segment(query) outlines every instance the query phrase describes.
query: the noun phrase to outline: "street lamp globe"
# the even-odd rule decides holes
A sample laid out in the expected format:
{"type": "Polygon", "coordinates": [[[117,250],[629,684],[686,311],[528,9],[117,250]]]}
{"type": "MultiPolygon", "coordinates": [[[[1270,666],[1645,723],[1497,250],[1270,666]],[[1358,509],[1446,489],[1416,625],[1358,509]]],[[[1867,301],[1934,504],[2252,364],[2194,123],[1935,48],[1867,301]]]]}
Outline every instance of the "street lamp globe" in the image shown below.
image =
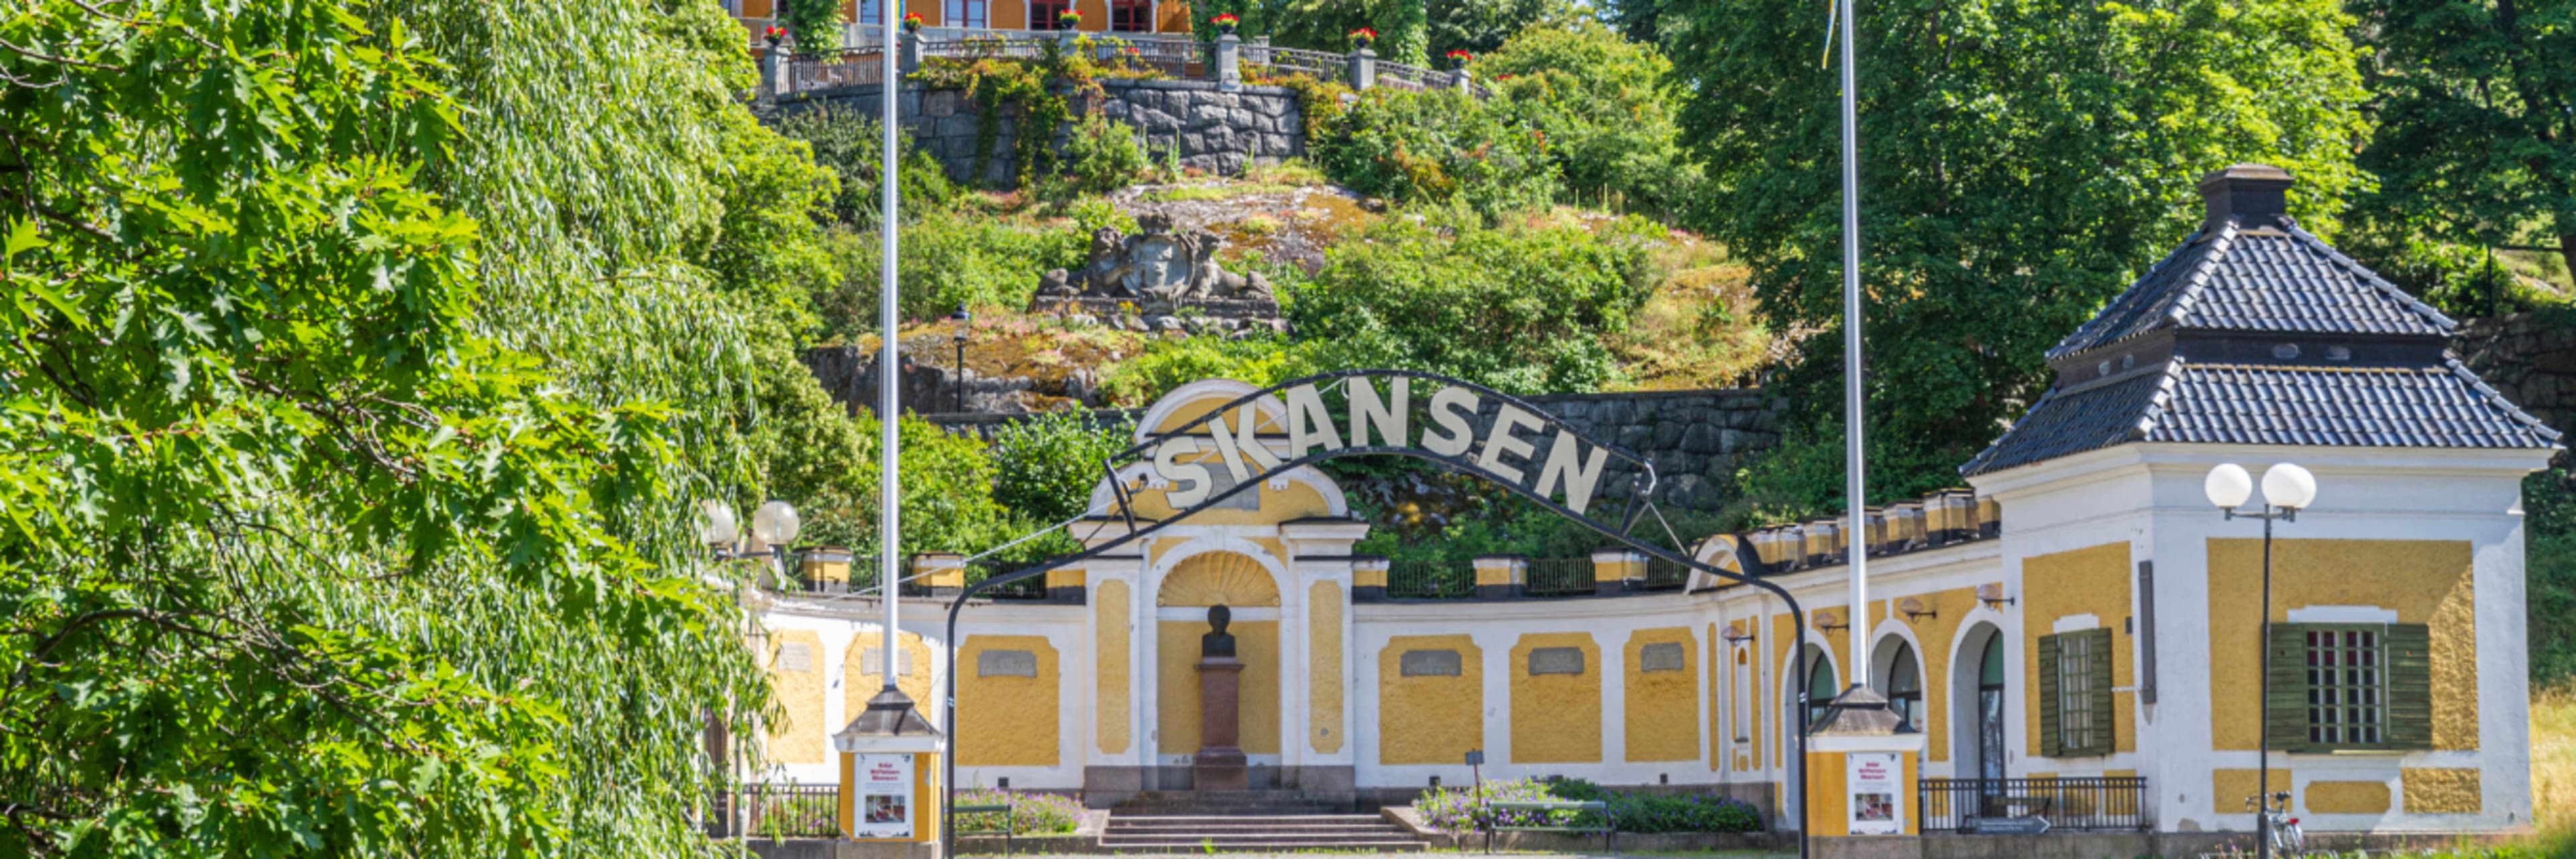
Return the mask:
{"type": "Polygon", "coordinates": [[[2314,501],[2317,487],[2314,476],[2305,468],[2289,463],[2279,463],[2268,469],[2262,479],[2262,488],[2266,504],[2273,507],[2289,509],[2304,509],[2314,501]]]}
{"type": "Polygon", "coordinates": [[[782,546],[792,543],[801,529],[801,522],[797,512],[793,506],[782,500],[773,499],[762,504],[753,514],[752,533],[763,545],[782,546]]]}
{"type": "Polygon", "coordinates": [[[2204,486],[2205,495],[2212,504],[2223,509],[2233,509],[2241,506],[2250,498],[2253,488],[2253,478],[2243,467],[2232,463],[2217,465],[2207,475],[2204,486]]]}
{"type": "Polygon", "coordinates": [[[697,534],[702,544],[712,547],[731,546],[738,540],[739,526],[730,505],[723,501],[714,499],[705,499],[700,502],[700,509],[697,521],[697,534]]]}

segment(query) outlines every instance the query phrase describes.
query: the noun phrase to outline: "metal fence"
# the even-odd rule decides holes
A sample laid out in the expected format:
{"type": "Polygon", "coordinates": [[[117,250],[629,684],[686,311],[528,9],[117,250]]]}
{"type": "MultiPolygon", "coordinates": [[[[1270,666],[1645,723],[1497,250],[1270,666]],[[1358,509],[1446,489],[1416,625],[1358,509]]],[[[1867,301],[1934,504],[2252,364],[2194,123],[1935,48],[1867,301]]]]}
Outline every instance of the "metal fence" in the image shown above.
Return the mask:
{"type": "Polygon", "coordinates": [[[883,80],[882,55],[877,45],[826,53],[796,54],[789,57],[787,63],[792,92],[805,92],[841,87],[879,84],[883,80]]]}
{"type": "Polygon", "coordinates": [[[1684,565],[1658,557],[1649,556],[1642,588],[1649,591],[1664,590],[1678,590],[1686,586],[1690,570],[1684,565]]]}
{"type": "Polygon", "coordinates": [[[1918,797],[1918,816],[1923,832],[1965,834],[2007,829],[2020,832],[2032,816],[2045,820],[2050,830],[2114,831],[2145,831],[2154,824],[2143,808],[2145,777],[2061,777],[1986,779],[1921,779],[1918,797]]]}
{"type": "Polygon", "coordinates": [[[1402,64],[1380,61],[1375,64],[1375,74],[1379,85],[1415,91],[1421,91],[1453,85],[1454,78],[1447,73],[1402,64]]]}
{"type": "MultiPolygon", "coordinates": [[[[978,593],[977,597],[999,601],[1043,601],[1049,597],[1045,574],[1040,574],[1023,579],[994,586],[978,593]]],[[[1025,567],[1018,564],[998,564],[992,565],[978,564],[970,566],[967,580],[970,585],[998,575],[1006,575],[1025,567]]]]}
{"type": "Polygon", "coordinates": [[[1590,595],[1595,592],[1595,566],[1591,558],[1580,558],[1531,560],[1526,563],[1523,592],[1527,595],[1540,597],[1590,595]]]}
{"type": "Polygon", "coordinates": [[[1389,598],[1408,599],[1461,599],[1475,596],[1475,570],[1472,561],[1422,560],[1396,560],[1390,562],[1387,589],[1389,598]]]}
{"type": "Polygon", "coordinates": [[[754,837],[831,837],[839,835],[839,792],[836,784],[766,784],[745,786],[733,792],[719,792],[710,798],[704,830],[712,837],[731,838],[744,833],[754,837]]]}
{"type": "Polygon", "coordinates": [[[1326,82],[1348,83],[1349,61],[1346,55],[1301,49],[1245,44],[1241,50],[1241,61],[1244,65],[1266,67],[1270,73],[1304,75],[1326,82]]]}

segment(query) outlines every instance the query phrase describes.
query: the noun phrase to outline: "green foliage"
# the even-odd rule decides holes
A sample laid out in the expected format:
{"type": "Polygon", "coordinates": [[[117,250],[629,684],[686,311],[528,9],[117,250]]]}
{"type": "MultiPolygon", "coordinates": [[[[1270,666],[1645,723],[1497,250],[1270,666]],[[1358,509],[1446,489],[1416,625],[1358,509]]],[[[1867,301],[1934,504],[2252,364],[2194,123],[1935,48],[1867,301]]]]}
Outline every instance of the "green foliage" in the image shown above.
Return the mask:
{"type": "Polygon", "coordinates": [[[2576,471],[2559,468],[2535,473],[2524,481],[2525,525],[2528,544],[2526,559],[2529,673],[2535,687],[2576,680],[2576,471]]]}
{"type": "Polygon", "coordinates": [[[798,53],[816,53],[834,51],[841,47],[841,0],[776,0],[780,12],[776,23],[788,31],[792,41],[791,48],[798,53]]]}
{"type": "Polygon", "coordinates": [[[1614,381],[1618,368],[1603,339],[1626,330],[1629,313],[1643,301],[1654,283],[1646,245],[1665,236],[1664,228],[1639,219],[1623,219],[1597,233],[1577,226],[1483,228],[1471,219],[1434,211],[1442,219],[1386,218],[1331,248],[1325,269],[1310,283],[1289,288],[1285,311],[1300,337],[1321,347],[1319,366],[1392,366],[1446,373],[1513,393],[1590,391],[1614,381]]]}
{"type": "Polygon", "coordinates": [[[1566,189],[1583,198],[1615,195],[1647,211],[1677,212],[1705,192],[1700,169],[1686,159],[1680,147],[1677,113],[1681,98],[1672,86],[1671,63],[1651,47],[1631,42],[1593,21],[1525,29],[1473,65],[1478,76],[1509,95],[1508,110],[1545,134],[1547,156],[1559,167],[1566,189]]]}
{"type": "MultiPolygon", "coordinates": [[[[1088,244],[1088,232],[964,212],[931,212],[903,228],[899,235],[902,265],[898,272],[899,311],[905,319],[926,319],[944,316],[959,306],[1022,308],[1034,293],[1040,276],[1049,269],[1080,267],[1088,244]]],[[[826,342],[853,342],[875,336],[881,239],[872,233],[835,238],[845,278],[814,297],[824,323],[821,339],[826,342]]]]}
{"type": "Polygon", "coordinates": [[[700,735],[712,713],[741,736],[768,692],[735,632],[739,608],[686,560],[686,499],[730,490],[738,472],[687,443],[730,436],[722,407],[739,402],[747,354],[731,313],[686,267],[722,194],[692,167],[586,173],[586,161],[648,150],[712,160],[721,54],[693,55],[720,15],[673,16],[640,2],[464,12],[428,4],[37,4],[17,6],[0,26],[0,122],[12,144],[0,163],[0,270],[12,298],[0,310],[0,650],[0,769],[15,786],[0,855],[531,855],[695,852],[705,846],[678,798],[716,788],[700,735]],[[632,379],[592,375],[616,349],[632,379]],[[561,131],[541,155],[526,121],[561,131]],[[686,128],[627,125],[660,110],[686,128]]]}
{"type": "MultiPolygon", "coordinates": [[[[1069,47],[1055,39],[1040,42],[1041,56],[1029,59],[1002,58],[990,50],[960,56],[928,58],[912,78],[930,87],[962,89],[972,95],[978,106],[978,142],[973,175],[979,180],[988,175],[1004,104],[1019,106],[1018,129],[1055,130],[1073,118],[1072,106],[1077,97],[1096,101],[1102,94],[1098,81],[1103,78],[1158,77],[1159,73],[1147,67],[1125,63],[1103,63],[1094,59],[1099,47],[1091,34],[1077,35],[1069,47]]],[[[1038,187],[1058,173],[1058,158],[1052,133],[1021,133],[1015,136],[1016,182],[1022,187],[1038,187]]],[[[1111,160],[1095,160],[1078,179],[1105,182],[1113,169],[1123,163],[1123,153],[1104,153],[1108,140],[1093,139],[1094,154],[1111,160]]],[[[1142,171],[1141,153],[1125,176],[1142,171]]]]}
{"type": "Polygon", "coordinates": [[[1332,136],[1309,150],[1333,177],[1361,193],[1412,203],[1462,202],[1488,217],[1547,205],[1559,187],[1545,132],[1494,105],[1448,88],[1417,93],[1383,86],[1364,93],[1331,123],[1332,136]]]}
{"type": "MultiPolygon", "coordinates": [[[[1563,779],[1550,785],[1552,795],[1570,801],[1605,801],[1619,831],[1645,834],[1687,832],[1754,832],[1762,829],[1759,811],[1751,804],[1729,798],[1699,794],[1666,795],[1610,791],[1584,779],[1563,779]]],[[[1598,816],[1588,812],[1577,817],[1577,825],[1598,825],[1598,816]]]]}
{"type": "Polygon", "coordinates": [[[2359,209],[2375,219],[2405,219],[2411,231],[2472,247],[2522,243],[2546,244],[2576,256],[2576,121],[2569,112],[2576,97],[2576,46],[2576,3],[2563,0],[2501,4],[2447,0],[2432,2],[2355,1],[2350,3],[2379,122],[2358,160],[2379,179],[2378,188],[2359,209]]]}
{"type": "MultiPolygon", "coordinates": [[[[977,439],[947,433],[935,425],[907,414],[897,427],[902,454],[899,477],[902,554],[943,551],[974,552],[1017,535],[1010,513],[993,499],[995,463],[977,439]]],[[[863,414],[851,420],[846,449],[799,452],[813,459],[814,481],[789,487],[789,491],[804,487],[805,500],[797,505],[806,515],[803,542],[846,546],[863,555],[876,553],[880,427],[873,415],[863,414]]]]}
{"type": "Polygon", "coordinates": [[[1425,0],[1423,5],[1427,24],[1427,57],[1444,58],[1451,50],[1464,50],[1481,55],[1494,50],[1519,33],[1540,23],[1577,20],[1572,4],[1563,0],[1425,0]]]}
{"type": "Polygon", "coordinates": [[[1422,0],[1253,0],[1244,4],[1254,9],[1245,15],[1246,32],[1272,35],[1277,46],[1343,53],[1355,49],[1348,34],[1360,28],[1374,28],[1381,37],[1370,47],[1386,61],[1425,67],[1430,56],[1428,22],[1422,0]]]}
{"type": "MultiPolygon", "coordinates": [[[[860,110],[826,106],[787,113],[776,122],[777,133],[809,144],[813,161],[838,177],[838,190],[831,198],[831,214],[840,222],[858,230],[875,230],[881,218],[882,136],[876,117],[860,110]]],[[[958,193],[939,163],[917,147],[909,135],[898,135],[898,215],[916,219],[920,213],[945,209],[955,201],[958,193]]]]}
{"type": "MultiPolygon", "coordinates": [[[[2309,228],[2330,234],[2359,175],[2351,163],[2351,140],[2365,129],[2348,19],[2328,0],[2189,1],[2152,6],[2073,0],[1863,5],[1859,38],[1868,59],[1859,93],[1871,412],[1868,433],[1885,451],[1871,482],[1882,498],[1943,482],[2046,386],[2044,351],[2188,234],[2203,211],[2192,184],[2204,172],[2240,161],[2271,162],[2299,176],[2290,206],[2309,228]]],[[[1661,23],[1688,101],[1682,123],[1716,190],[1695,217],[1752,267],[1762,321],[1773,331],[1809,331],[1785,389],[1804,404],[1806,431],[1821,439],[1827,418],[1840,412],[1841,245],[1836,72],[1818,65],[1824,20],[1813,5],[1785,0],[1724,0],[1668,10],[1661,23]]]]}
{"type": "Polygon", "coordinates": [[[1149,343],[1144,352],[1108,368],[1101,387],[1114,402],[1139,406],[1150,403],[1173,388],[1202,378],[1226,378],[1264,387],[1308,374],[1319,365],[1311,358],[1314,348],[1273,337],[1230,338],[1211,333],[1182,338],[1159,339],[1149,343]]]}
{"type": "MultiPolygon", "coordinates": [[[[1061,835],[1075,832],[1080,822],[1081,806],[1071,798],[1057,794],[1029,793],[999,790],[978,789],[960,791],[955,801],[959,807],[1008,805],[1009,829],[1017,835],[1061,835]]],[[[1004,830],[1004,812],[958,813],[954,825],[959,833],[996,834],[1004,830]]]]}
{"type": "Polygon", "coordinates": [[[1044,525],[1059,522],[1083,513],[1094,486],[1105,476],[1104,463],[1133,443],[1134,423],[1127,421],[1101,423],[1080,412],[1045,412],[1005,424],[995,432],[990,449],[996,477],[993,496],[1001,504],[1044,525]]]}
{"type": "Polygon", "coordinates": [[[1094,111],[1075,122],[1064,146],[1066,184],[1069,189],[1084,194],[1106,194],[1125,188],[1146,170],[1145,156],[1133,127],[1122,123],[1113,123],[1094,111]]]}

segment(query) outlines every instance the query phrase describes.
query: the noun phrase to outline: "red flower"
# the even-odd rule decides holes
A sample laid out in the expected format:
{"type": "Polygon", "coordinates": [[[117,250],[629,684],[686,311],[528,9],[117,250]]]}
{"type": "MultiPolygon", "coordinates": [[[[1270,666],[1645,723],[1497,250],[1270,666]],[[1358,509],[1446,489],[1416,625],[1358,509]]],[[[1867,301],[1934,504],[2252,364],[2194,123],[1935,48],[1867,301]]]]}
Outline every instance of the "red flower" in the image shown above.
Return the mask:
{"type": "Polygon", "coordinates": [[[772,25],[766,28],[763,34],[766,41],[774,44],[783,40],[786,36],[787,32],[784,28],[772,25]]]}
{"type": "Polygon", "coordinates": [[[902,22],[905,27],[913,29],[917,29],[923,26],[923,20],[918,13],[908,13],[904,17],[902,22]]]}
{"type": "Polygon", "coordinates": [[[1349,32],[1349,37],[1356,40],[1372,40],[1378,37],[1378,33],[1372,28],[1363,27],[1349,32]]]}
{"type": "Polygon", "coordinates": [[[1232,13],[1225,13],[1216,16],[1212,19],[1212,23],[1221,26],[1230,26],[1237,25],[1239,21],[1238,17],[1232,13]]]}

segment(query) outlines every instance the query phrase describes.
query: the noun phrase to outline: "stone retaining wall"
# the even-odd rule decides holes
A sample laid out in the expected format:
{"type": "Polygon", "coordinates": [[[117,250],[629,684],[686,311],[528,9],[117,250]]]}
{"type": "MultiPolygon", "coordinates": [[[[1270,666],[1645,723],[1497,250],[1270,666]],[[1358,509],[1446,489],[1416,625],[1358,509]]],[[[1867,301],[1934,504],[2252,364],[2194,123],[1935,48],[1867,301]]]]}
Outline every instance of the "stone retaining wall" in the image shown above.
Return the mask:
{"type": "MultiPolygon", "coordinates": [[[[1305,154],[1302,111],[1297,93],[1281,87],[1245,86],[1228,93],[1209,80],[1100,80],[1101,97],[1076,100],[1075,116],[1096,109],[1109,119],[1138,129],[1149,162],[1162,165],[1176,146],[1181,166],[1224,175],[1238,175],[1248,163],[1271,163],[1305,154]]],[[[980,105],[967,91],[908,84],[898,93],[898,117],[919,147],[941,163],[954,181],[979,180],[984,188],[1015,188],[1018,169],[1014,146],[1021,129],[1018,105],[1002,103],[991,154],[982,176],[975,175],[980,105]]],[[[779,97],[775,109],[786,113],[828,105],[873,116],[879,110],[880,87],[868,84],[779,97]]],[[[1061,150],[1070,125],[1054,130],[1056,145],[1061,150]]]]}
{"type": "MultiPolygon", "coordinates": [[[[2522,408],[2576,440],[2576,309],[2555,309],[2472,320],[2462,325],[2452,345],[2464,364],[2522,408]]],[[[2569,455],[2561,454],[2560,462],[2567,463],[2569,455]]]]}

